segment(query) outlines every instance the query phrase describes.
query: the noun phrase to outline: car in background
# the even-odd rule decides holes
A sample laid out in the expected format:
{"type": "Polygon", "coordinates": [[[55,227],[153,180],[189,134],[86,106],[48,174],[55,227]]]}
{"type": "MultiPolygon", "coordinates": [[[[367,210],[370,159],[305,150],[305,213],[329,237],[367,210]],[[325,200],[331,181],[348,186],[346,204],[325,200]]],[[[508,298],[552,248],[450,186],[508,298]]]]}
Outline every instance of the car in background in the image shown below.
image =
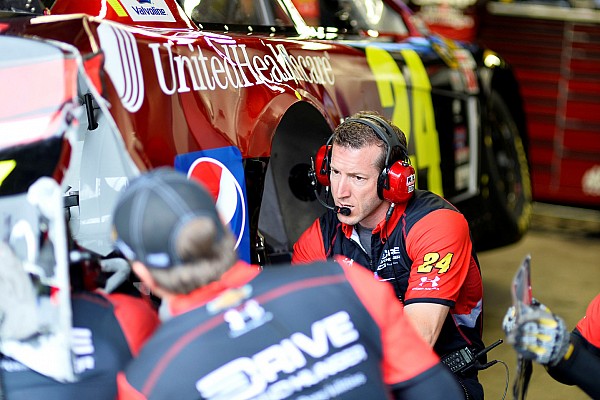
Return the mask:
{"type": "Polygon", "coordinates": [[[412,52],[418,55],[425,80],[420,81],[418,76],[405,73],[406,81],[391,87],[379,86],[382,102],[392,114],[392,120],[408,134],[419,171],[418,187],[429,189],[445,197],[452,202],[467,216],[478,248],[483,250],[515,242],[527,231],[531,215],[532,197],[529,164],[527,157],[528,137],[523,104],[518,83],[512,70],[500,54],[474,44],[450,39],[435,33],[401,0],[293,0],[301,12],[322,37],[362,50],[381,74],[386,76],[392,71],[414,71],[412,52]],[[423,176],[428,167],[419,161],[422,157],[440,159],[441,182],[428,180],[423,176]],[[422,137],[436,134],[439,142],[439,154],[431,154],[436,150],[433,146],[421,145],[422,137]],[[427,97],[426,106],[414,106],[419,90],[427,97]],[[405,90],[413,104],[406,108],[405,90]],[[431,120],[422,132],[419,122],[431,120]],[[371,56],[377,52],[382,56],[371,56]]]}
{"type": "MultiPolygon", "coordinates": [[[[27,191],[26,177],[52,176],[61,185],[71,235],[77,245],[106,258],[114,254],[110,216],[117,197],[131,178],[149,169],[168,165],[205,184],[214,197],[221,216],[235,234],[241,258],[264,265],[288,259],[295,240],[323,210],[316,198],[327,194],[314,188],[309,177],[311,159],[343,119],[360,110],[377,110],[397,123],[409,135],[409,153],[418,173],[418,186],[444,195],[464,211],[472,225],[477,246],[496,247],[517,241],[528,228],[529,206],[526,160],[517,152],[506,152],[505,141],[518,141],[518,130],[507,105],[488,88],[476,59],[467,49],[441,39],[424,36],[408,19],[401,46],[391,39],[381,43],[370,38],[339,40],[307,25],[289,0],[233,1],[116,0],[100,1],[56,0],[45,13],[9,11],[0,15],[0,39],[19,42],[13,48],[31,49],[39,42],[69,54],[79,67],[78,79],[66,81],[67,90],[77,92],[73,99],[52,95],[45,80],[62,79],[57,72],[43,76],[18,69],[22,60],[15,54],[5,55],[0,66],[4,80],[11,80],[11,91],[0,94],[0,138],[19,138],[0,145],[0,164],[11,166],[3,170],[4,182],[18,182],[7,193],[27,191]],[[41,171],[37,161],[45,159],[45,146],[52,144],[55,155],[41,171]],[[515,190],[517,179],[518,174],[522,188],[515,190]]],[[[28,60],[43,65],[44,59],[28,60]]]]}

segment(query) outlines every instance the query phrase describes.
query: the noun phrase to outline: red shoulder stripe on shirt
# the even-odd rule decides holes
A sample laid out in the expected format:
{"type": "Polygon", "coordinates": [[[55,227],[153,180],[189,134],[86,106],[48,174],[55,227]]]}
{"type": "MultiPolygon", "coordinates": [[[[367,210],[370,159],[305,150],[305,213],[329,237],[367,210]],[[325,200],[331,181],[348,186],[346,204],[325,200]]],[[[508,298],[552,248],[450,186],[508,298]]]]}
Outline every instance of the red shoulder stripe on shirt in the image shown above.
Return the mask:
{"type": "Polygon", "coordinates": [[[577,329],[588,342],[600,349],[600,294],[598,294],[590,303],[586,311],[586,315],[577,323],[577,329]]]}
{"type": "Polygon", "coordinates": [[[120,372],[117,376],[118,392],[117,400],[146,400],[146,397],[139,392],[132,386],[128,382],[124,373],[120,372]]]}
{"type": "Polygon", "coordinates": [[[292,264],[298,264],[319,261],[325,261],[326,259],[321,228],[319,219],[317,219],[300,237],[293,247],[293,251],[292,264]]]}
{"type": "Polygon", "coordinates": [[[158,316],[155,310],[143,299],[124,294],[116,293],[112,293],[104,296],[113,304],[115,315],[120,324],[133,355],[137,356],[142,346],[153,333],[160,323],[158,316]]]}

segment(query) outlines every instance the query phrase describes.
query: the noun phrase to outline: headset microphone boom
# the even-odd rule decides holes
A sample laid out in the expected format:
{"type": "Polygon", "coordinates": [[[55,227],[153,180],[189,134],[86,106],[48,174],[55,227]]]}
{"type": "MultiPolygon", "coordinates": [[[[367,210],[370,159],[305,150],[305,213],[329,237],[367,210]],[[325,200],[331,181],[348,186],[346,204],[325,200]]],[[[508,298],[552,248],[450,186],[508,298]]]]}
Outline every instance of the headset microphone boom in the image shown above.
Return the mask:
{"type": "MultiPolygon", "coordinates": [[[[316,198],[322,206],[326,208],[342,215],[347,216],[351,214],[351,209],[347,207],[332,206],[323,201],[320,197],[317,190],[317,177],[315,172],[314,161],[311,156],[311,168],[308,173],[310,181],[312,187],[316,198]]],[[[325,190],[328,190],[327,186],[325,190]]]]}
{"type": "Polygon", "coordinates": [[[317,196],[317,200],[326,208],[331,210],[344,216],[347,216],[351,214],[351,209],[347,207],[332,206],[326,203],[319,197],[315,189],[315,195],[317,196]]]}

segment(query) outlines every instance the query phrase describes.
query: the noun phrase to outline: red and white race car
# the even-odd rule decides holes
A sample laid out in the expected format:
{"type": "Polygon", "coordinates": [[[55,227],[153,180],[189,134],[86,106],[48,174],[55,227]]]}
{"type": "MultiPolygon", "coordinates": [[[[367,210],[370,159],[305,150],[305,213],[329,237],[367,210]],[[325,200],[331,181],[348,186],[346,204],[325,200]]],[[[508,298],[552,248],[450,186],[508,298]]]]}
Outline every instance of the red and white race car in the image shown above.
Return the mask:
{"type": "MultiPolygon", "coordinates": [[[[496,152],[486,147],[488,125],[515,124],[508,110],[500,106],[500,121],[490,121],[483,69],[467,48],[446,40],[424,36],[409,18],[402,20],[407,31],[401,43],[362,40],[347,42],[328,32],[309,27],[289,0],[234,1],[114,0],[56,0],[44,16],[40,9],[11,9],[0,15],[0,78],[4,85],[0,98],[0,195],[24,193],[39,176],[52,176],[61,184],[72,236],[78,245],[104,256],[112,253],[111,214],[115,199],[131,177],[157,166],[172,166],[191,177],[202,180],[213,193],[219,212],[237,236],[240,257],[263,265],[288,258],[294,241],[321,211],[307,175],[311,158],[344,118],[359,110],[376,110],[393,119],[407,134],[418,186],[440,193],[460,207],[471,221],[476,244],[485,249],[517,241],[528,228],[531,199],[525,153],[496,152]],[[507,171],[518,176],[510,190],[498,190],[494,183],[507,171]]],[[[519,142],[519,135],[506,138],[519,142]]]]}

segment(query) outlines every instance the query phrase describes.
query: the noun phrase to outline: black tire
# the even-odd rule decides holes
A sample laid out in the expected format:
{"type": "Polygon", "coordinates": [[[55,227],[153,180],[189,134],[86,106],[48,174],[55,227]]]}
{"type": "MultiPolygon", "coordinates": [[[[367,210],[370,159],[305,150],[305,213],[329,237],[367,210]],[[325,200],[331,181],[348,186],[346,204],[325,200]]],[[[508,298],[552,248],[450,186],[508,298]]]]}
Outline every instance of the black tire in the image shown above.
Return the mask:
{"type": "Polygon", "coordinates": [[[467,217],[471,223],[474,243],[478,250],[492,249],[514,243],[521,239],[529,228],[532,206],[531,183],[526,151],[519,130],[511,113],[504,100],[496,91],[492,91],[486,103],[482,133],[480,183],[480,195],[468,208],[467,217]]]}

